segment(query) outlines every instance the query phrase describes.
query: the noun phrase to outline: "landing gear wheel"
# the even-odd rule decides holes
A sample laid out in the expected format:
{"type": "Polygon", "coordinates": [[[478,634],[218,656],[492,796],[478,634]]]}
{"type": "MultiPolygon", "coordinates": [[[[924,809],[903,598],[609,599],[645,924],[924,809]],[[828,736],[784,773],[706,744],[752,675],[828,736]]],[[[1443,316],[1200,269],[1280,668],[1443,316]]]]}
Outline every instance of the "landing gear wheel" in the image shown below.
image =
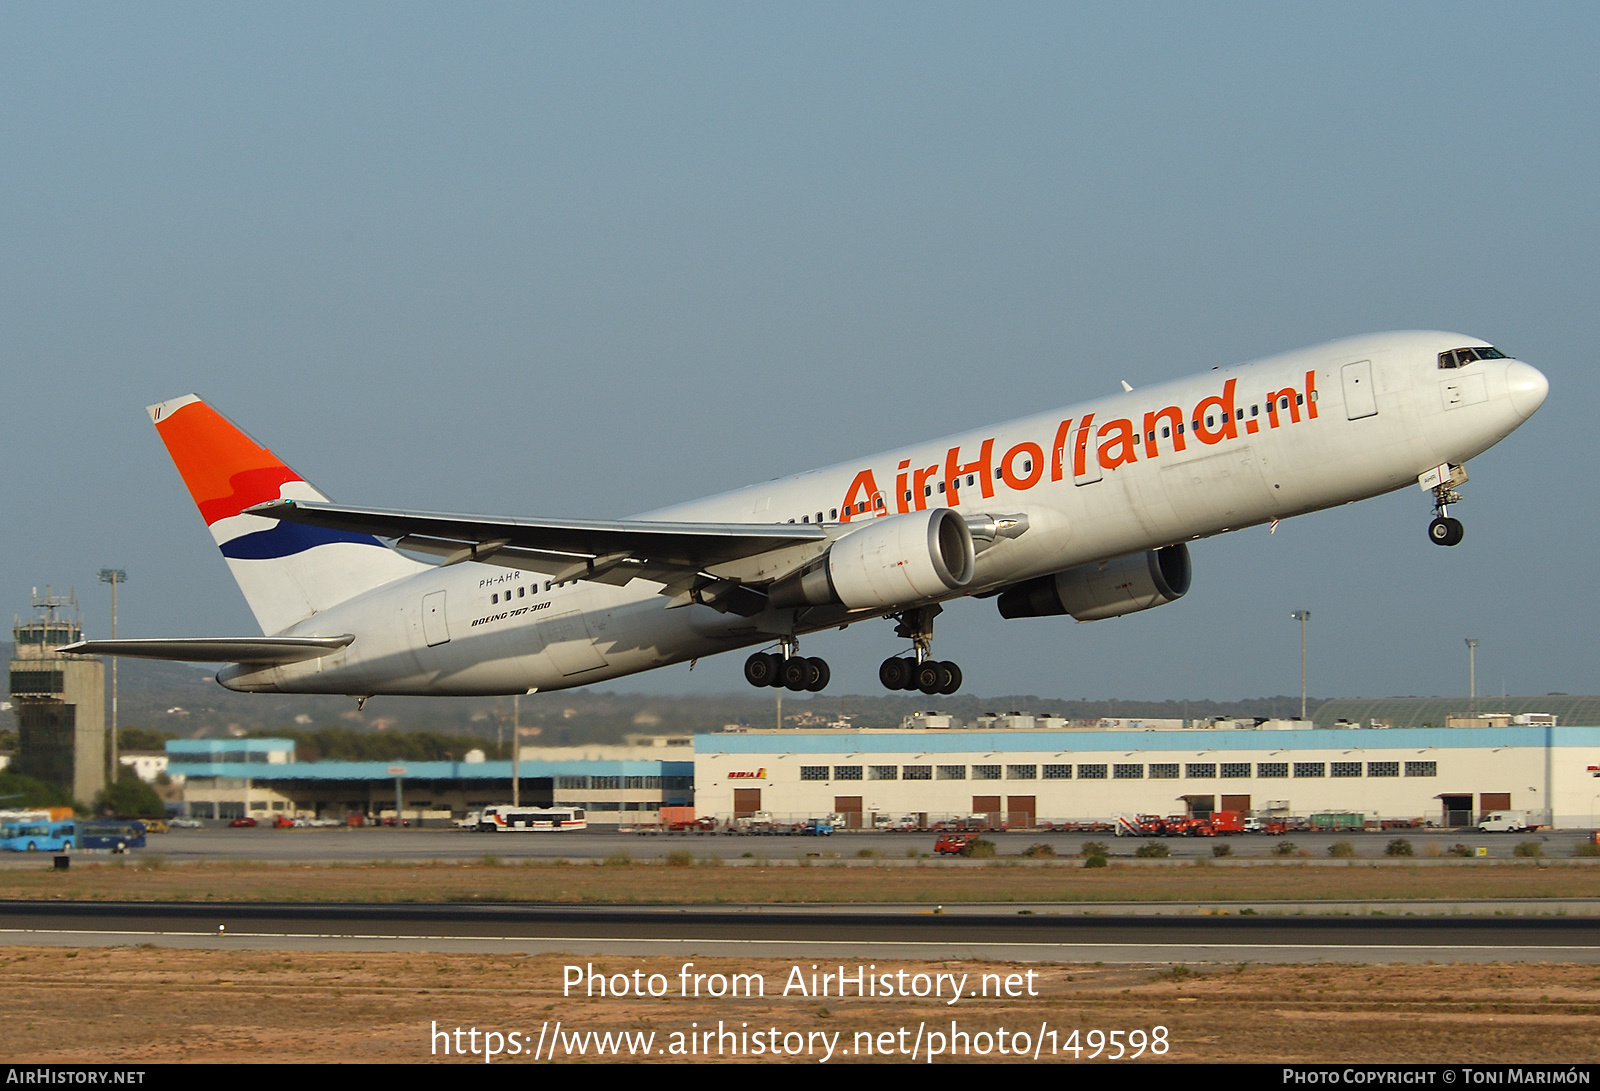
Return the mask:
{"type": "Polygon", "coordinates": [[[744,666],[744,675],[747,682],[756,687],[766,687],[772,685],[775,672],[775,665],[768,654],[758,652],[749,657],[744,666]]]}
{"type": "Polygon", "coordinates": [[[768,684],[775,689],[784,686],[782,669],[785,662],[783,655],[776,653],[765,653],[771,665],[771,679],[768,684]]]}
{"type": "Polygon", "coordinates": [[[945,676],[942,663],[929,660],[918,665],[913,676],[916,689],[927,695],[933,695],[940,692],[945,676]]]}
{"type": "Polygon", "coordinates": [[[1464,526],[1460,521],[1451,517],[1440,517],[1434,519],[1429,525],[1428,532],[1430,540],[1435,544],[1443,546],[1453,546],[1458,544],[1464,539],[1464,526]]]}
{"type": "Polygon", "coordinates": [[[805,689],[811,672],[808,660],[802,657],[795,656],[783,662],[780,674],[782,685],[792,691],[799,692],[805,689]]]}
{"type": "Polygon", "coordinates": [[[963,679],[962,673],[958,665],[953,662],[946,662],[941,664],[941,678],[943,683],[937,692],[942,695],[952,695],[960,690],[963,679]]]}
{"type": "Polygon", "coordinates": [[[907,682],[909,673],[906,666],[906,660],[898,657],[887,658],[880,666],[879,675],[880,683],[888,690],[901,690],[907,688],[907,682]]]}
{"type": "Polygon", "coordinates": [[[831,672],[827,662],[819,657],[806,659],[808,667],[807,682],[804,688],[809,692],[821,692],[828,684],[831,678],[831,672]]]}

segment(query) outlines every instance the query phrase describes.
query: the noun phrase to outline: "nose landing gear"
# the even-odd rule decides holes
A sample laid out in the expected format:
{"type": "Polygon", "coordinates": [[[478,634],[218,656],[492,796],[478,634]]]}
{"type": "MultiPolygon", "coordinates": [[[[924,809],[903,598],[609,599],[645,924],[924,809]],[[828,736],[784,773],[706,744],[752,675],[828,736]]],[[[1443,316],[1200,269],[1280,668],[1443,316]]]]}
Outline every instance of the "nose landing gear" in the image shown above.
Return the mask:
{"type": "Polygon", "coordinates": [[[802,657],[797,654],[797,642],[790,638],[784,640],[781,653],[754,653],[747,660],[743,671],[747,682],[756,687],[783,687],[795,692],[818,692],[825,689],[831,679],[831,671],[825,660],[817,657],[802,657]]]}
{"type": "Polygon", "coordinates": [[[917,690],[927,695],[952,695],[960,689],[963,679],[959,666],[953,662],[931,660],[931,647],[933,619],[942,609],[936,604],[929,607],[916,608],[895,616],[899,622],[895,631],[896,636],[913,641],[915,655],[910,657],[891,657],[880,664],[879,680],[888,690],[917,690]]]}
{"type": "Polygon", "coordinates": [[[1429,538],[1435,544],[1445,546],[1453,546],[1459,543],[1464,538],[1464,528],[1462,522],[1456,519],[1442,515],[1430,521],[1428,530],[1429,538]]]}
{"type": "Polygon", "coordinates": [[[1419,485],[1433,493],[1435,518],[1429,523],[1428,537],[1435,545],[1455,546],[1464,539],[1464,528],[1461,521],[1450,516],[1448,510],[1449,505],[1459,503],[1462,498],[1455,488],[1468,480],[1464,466],[1444,464],[1429,471],[1419,477],[1419,485]]]}

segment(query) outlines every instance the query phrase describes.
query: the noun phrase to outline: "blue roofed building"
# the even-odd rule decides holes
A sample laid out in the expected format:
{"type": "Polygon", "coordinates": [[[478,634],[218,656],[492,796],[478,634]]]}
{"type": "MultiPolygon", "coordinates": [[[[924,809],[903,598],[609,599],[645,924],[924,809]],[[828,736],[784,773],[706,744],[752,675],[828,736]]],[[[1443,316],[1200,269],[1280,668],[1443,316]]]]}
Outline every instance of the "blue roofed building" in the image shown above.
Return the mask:
{"type": "MultiPolygon", "coordinates": [[[[379,818],[395,815],[397,796],[408,821],[441,825],[487,805],[511,802],[513,762],[485,760],[482,750],[469,751],[462,760],[422,761],[298,761],[292,738],[170,740],[166,745],[169,775],[183,778],[184,812],[188,817],[216,819],[293,817],[346,819],[350,815],[379,818]]],[[[521,803],[534,806],[574,805],[584,807],[591,825],[655,822],[660,806],[692,806],[694,762],[689,740],[662,739],[626,746],[523,747],[517,769],[521,803]]]]}

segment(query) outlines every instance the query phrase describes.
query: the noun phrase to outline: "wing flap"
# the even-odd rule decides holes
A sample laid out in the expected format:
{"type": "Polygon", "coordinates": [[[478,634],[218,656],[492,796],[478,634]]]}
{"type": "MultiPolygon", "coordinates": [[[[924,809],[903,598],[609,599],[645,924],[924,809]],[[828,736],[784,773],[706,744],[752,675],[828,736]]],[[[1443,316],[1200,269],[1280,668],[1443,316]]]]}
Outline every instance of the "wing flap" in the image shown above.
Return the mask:
{"type": "MultiPolygon", "coordinates": [[[[680,568],[701,568],[749,557],[786,546],[825,542],[829,536],[820,524],[681,523],[646,521],[553,521],[355,508],[292,500],[276,500],[249,508],[247,514],[392,539],[432,539],[464,545],[494,543],[502,554],[513,546],[531,553],[599,557],[622,553],[639,560],[680,568]]],[[[481,559],[496,563],[488,553],[481,559]]]]}
{"type": "Polygon", "coordinates": [[[81,641],[58,649],[65,654],[108,655],[185,662],[225,662],[263,664],[285,663],[317,658],[333,654],[354,641],[353,633],[331,637],[242,637],[97,640],[81,641]]]}
{"type": "MultiPolygon", "coordinates": [[[[558,581],[574,579],[624,586],[636,578],[660,583],[662,594],[680,597],[713,581],[762,586],[815,558],[837,534],[817,524],[672,523],[640,520],[607,522],[530,520],[351,508],[323,503],[281,499],[250,508],[249,514],[317,527],[394,539],[402,549],[440,557],[444,565],[472,561],[539,573],[558,581]]],[[[748,596],[738,599],[741,611],[755,608],[748,596]]],[[[730,599],[725,596],[707,604],[723,610],[730,599]]]]}

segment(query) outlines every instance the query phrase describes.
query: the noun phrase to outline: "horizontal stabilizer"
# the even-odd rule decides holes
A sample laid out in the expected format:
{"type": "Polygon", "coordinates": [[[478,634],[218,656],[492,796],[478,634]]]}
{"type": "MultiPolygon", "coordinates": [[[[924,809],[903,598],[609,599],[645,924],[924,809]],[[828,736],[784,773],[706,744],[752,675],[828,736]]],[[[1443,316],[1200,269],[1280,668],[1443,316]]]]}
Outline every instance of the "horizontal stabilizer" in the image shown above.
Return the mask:
{"type": "Polygon", "coordinates": [[[242,637],[92,640],[78,642],[58,649],[65,654],[110,655],[187,662],[220,662],[266,664],[294,662],[331,655],[355,640],[353,633],[330,637],[242,637]]]}

